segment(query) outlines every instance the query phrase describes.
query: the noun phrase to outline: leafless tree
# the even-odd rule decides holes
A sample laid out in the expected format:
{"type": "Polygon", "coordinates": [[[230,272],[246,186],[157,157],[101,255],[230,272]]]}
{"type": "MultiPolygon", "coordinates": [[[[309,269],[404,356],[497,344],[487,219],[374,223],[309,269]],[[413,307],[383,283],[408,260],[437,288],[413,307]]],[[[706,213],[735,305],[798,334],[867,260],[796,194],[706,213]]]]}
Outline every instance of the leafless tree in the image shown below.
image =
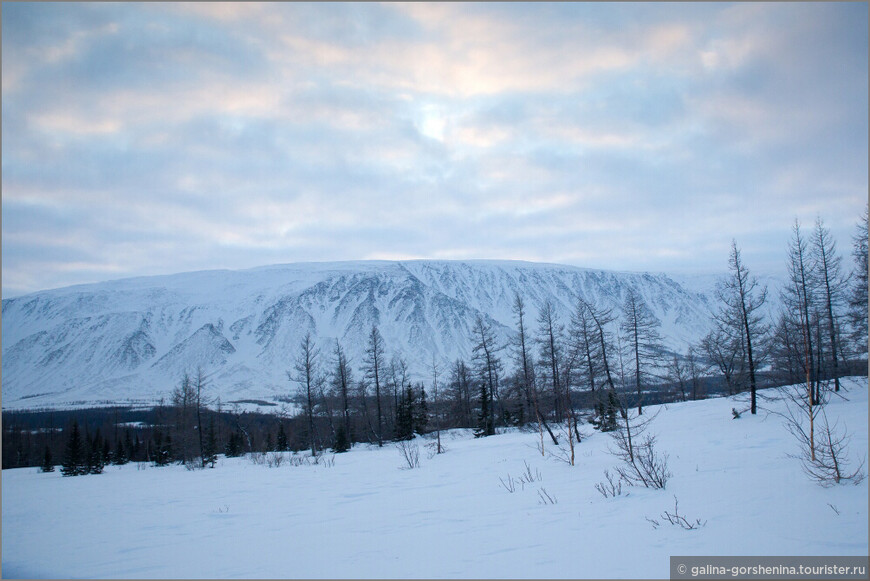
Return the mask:
{"type": "Polygon", "coordinates": [[[349,398],[350,387],[352,384],[352,370],[347,357],[339,341],[336,338],[336,343],[334,353],[334,359],[333,384],[337,391],[342,405],[342,421],[345,434],[349,442],[353,441],[351,429],[349,398]]]}
{"type": "Polygon", "coordinates": [[[560,371],[562,363],[562,327],[558,321],[554,306],[548,299],[540,305],[538,317],[538,335],[535,340],[539,347],[539,363],[541,371],[539,375],[542,379],[542,383],[549,383],[553,399],[553,407],[555,415],[555,422],[560,423],[563,419],[563,399],[560,388],[561,384],[560,371]]]}
{"type": "Polygon", "coordinates": [[[185,372],[180,383],[171,393],[171,401],[174,409],[175,421],[175,448],[185,465],[191,466],[196,456],[193,432],[196,428],[196,420],[198,400],[196,387],[189,374],[185,372]]]}
{"type": "Polygon", "coordinates": [[[590,318],[594,326],[593,333],[593,342],[597,344],[598,351],[597,354],[603,374],[603,384],[605,388],[613,390],[616,387],[612,377],[611,358],[611,354],[614,349],[612,336],[607,327],[615,320],[611,310],[600,310],[596,307],[584,299],[580,299],[578,308],[584,310],[590,318]]]}
{"type": "Polygon", "coordinates": [[[853,241],[854,276],[852,278],[852,286],[849,299],[849,317],[852,328],[851,336],[856,350],[859,354],[868,352],[868,210],[866,205],[865,210],[857,226],[853,241]]]}
{"type": "Polygon", "coordinates": [[[812,283],[815,277],[815,266],[809,257],[807,240],[802,235],[799,223],[796,219],[793,229],[793,237],[789,244],[787,265],[789,280],[782,290],[781,299],[785,309],[782,319],[783,324],[790,325],[796,329],[800,344],[801,363],[805,375],[807,387],[815,405],[820,404],[819,384],[813,344],[813,335],[814,323],[811,319],[815,312],[815,289],[812,283]]]}
{"type": "Polygon", "coordinates": [[[831,425],[825,410],[825,400],[819,405],[813,405],[812,398],[808,397],[802,386],[789,386],[780,389],[786,404],[784,413],[780,414],[785,420],[786,427],[799,444],[799,453],[795,457],[800,460],[804,472],[813,480],[825,487],[847,482],[860,483],[866,476],[863,471],[866,457],[861,460],[855,469],[850,469],[852,460],[849,456],[848,447],[851,437],[845,426],[841,427],[838,419],[831,425]],[[821,420],[817,435],[815,428],[820,414],[821,420]]]}
{"type": "Polygon", "coordinates": [[[686,362],[681,361],[678,355],[674,353],[667,367],[667,377],[675,386],[679,393],[681,401],[687,401],[687,389],[690,378],[688,366],[686,362]]]}
{"type": "Polygon", "coordinates": [[[695,345],[689,347],[687,354],[686,361],[687,368],[690,378],[692,394],[692,400],[697,400],[700,394],[701,388],[701,378],[705,372],[706,366],[702,360],[698,355],[698,349],[695,345]]]}
{"type": "Polygon", "coordinates": [[[729,393],[734,394],[739,392],[744,383],[744,372],[743,365],[745,354],[745,342],[739,329],[730,328],[715,320],[713,329],[702,338],[699,347],[706,359],[717,369],[724,379],[729,393]]]}
{"type": "Polygon", "coordinates": [[[579,355],[578,364],[582,370],[582,374],[589,386],[590,392],[594,393],[596,388],[596,379],[600,372],[599,347],[595,340],[595,334],[596,330],[595,323],[584,303],[580,301],[572,315],[569,330],[571,349],[579,355]]]}
{"type": "Polygon", "coordinates": [[[649,367],[654,366],[661,355],[661,338],[657,330],[661,324],[637,292],[633,289],[628,289],[622,308],[623,321],[619,328],[626,336],[634,366],[633,376],[637,393],[638,415],[643,413],[642,383],[644,378],[651,375],[649,367]]]}
{"type": "Polygon", "coordinates": [[[449,386],[452,392],[455,422],[464,427],[471,427],[472,423],[471,414],[471,373],[465,361],[461,359],[457,359],[452,366],[449,386]]]}
{"type": "MultiPolygon", "coordinates": [[[[476,376],[488,393],[489,400],[495,403],[499,398],[498,387],[502,366],[498,353],[500,349],[496,342],[495,334],[490,324],[485,321],[482,315],[477,315],[473,330],[475,341],[472,354],[472,360],[476,376]]],[[[491,427],[492,422],[486,424],[487,435],[494,433],[491,427]]],[[[489,410],[489,414],[494,414],[494,410],[489,410]]]]}
{"type": "Polygon", "coordinates": [[[632,485],[640,484],[648,488],[664,489],[671,475],[668,466],[668,455],[660,452],[656,449],[656,436],[647,433],[652,421],[657,417],[657,413],[647,418],[642,418],[639,412],[634,412],[626,394],[617,394],[619,409],[616,429],[611,432],[616,448],[610,452],[622,462],[614,469],[621,479],[632,485]]]}
{"type": "Polygon", "coordinates": [[[393,394],[392,405],[389,416],[394,425],[399,406],[400,396],[409,382],[409,374],[408,365],[405,359],[398,354],[394,354],[390,361],[387,377],[387,383],[393,394]]]}
{"type": "Polygon", "coordinates": [[[743,262],[736,241],[732,241],[731,253],[729,259],[730,275],[720,282],[716,293],[723,306],[717,315],[717,320],[722,326],[733,330],[735,335],[740,335],[744,343],[749,376],[751,399],[751,414],[757,414],[757,405],[756,358],[752,348],[767,331],[761,309],[766,300],[767,288],[760,286],[756,278],[751,276],[749,271],[743,262]]]}
{"type": "Polygon", "coordinates": [[[195,393],[196,418],[199,443],[199,456],[202,464],[202,468],[205,468],[208,461],[205,454],[204,435],[204,430],[202,420],[202,410],[204,406],[203,391],[206,387],[207,380],[204,372],[202,368],[198,366],[196,376],[193,382],[195,393]]]}
{"type": "Polygon", "coordinates": [[[819,216],[816,221],[812,242],[811,253],[816,266],[816,279],[815,284],[818,288],[821,311],[823,315],[828,344],[828,359],[831,365],[831,374],[833,378],[836,392],[840,390],[839,367],[840,352],[839,347],[840,312],[845,302],[845,293],[847,282],[842,273],[841,264],[841,258],[836,251],[836,243],[819,216]]]}
{"type": "Polygon", "coordinates": [[[308,427],[311,451],[313,457],[317,455],[316,436],[314,418],[314,396],[319,382],[318,367],[319,351],[310,332],[305,335],[300,344],[294,367],[295,373],[288,371],[288,378],[293,382],[300,383],[306,403],[306,414],[308,418],[308,427]]]}
{"type": "Polygon", "coordinates": [[[433,353],[432,363],[433,383],[433,407],[436,431],[436,454],[440,454],[443,452],[441,444],[441,420],[439,404],[438,379],[438,364],[433,353]]]}
{"type": "Polygon", "coordinates": [[[377,420],[377,441],[379,446],[383,446],[383,419],[381,393],[381,376],[385,358],[385,350],[384,341],[376,325],[373,325],[368,339],[368,343],[366,349],[365,371],[367,379],[373,382],[375,389],[377,420]]]}
{"type": "Polygon", "coordinates": [[[553,433],[540,409],[536,384],[534,369],[528,347],[527,333],[525,325],[525,307],[524,302],[520,294],[516,292],[513,308],[517,321],[516,355],[518,359],[518,378],[526,398],[527,405],[533,409],[538,426],[541,443],[542,455],[544,451],[544,445],[543,430],[546,429],[554,444],[558,446],[558,440],[553,433]]]}

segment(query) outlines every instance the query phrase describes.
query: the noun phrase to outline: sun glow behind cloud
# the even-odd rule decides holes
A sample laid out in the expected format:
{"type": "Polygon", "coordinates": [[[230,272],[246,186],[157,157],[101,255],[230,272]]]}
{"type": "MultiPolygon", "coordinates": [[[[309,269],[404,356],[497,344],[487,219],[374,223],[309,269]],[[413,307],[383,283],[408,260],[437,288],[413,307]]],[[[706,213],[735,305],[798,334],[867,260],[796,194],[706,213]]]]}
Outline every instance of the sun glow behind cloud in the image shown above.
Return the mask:
{"type": "Polygon", "coordinates": [[[4,4],[3,33],[3,296],[106,277],[295,261],[376,257],[515,258],[629,270],[723,270],[732,236],[746,242],[759,269],[779,268],[793,218],[809,223],[820,213],[845,248],[867,194],[867,6],[862,4],[360,4],[241,3],[75,4],[4,4]]]}

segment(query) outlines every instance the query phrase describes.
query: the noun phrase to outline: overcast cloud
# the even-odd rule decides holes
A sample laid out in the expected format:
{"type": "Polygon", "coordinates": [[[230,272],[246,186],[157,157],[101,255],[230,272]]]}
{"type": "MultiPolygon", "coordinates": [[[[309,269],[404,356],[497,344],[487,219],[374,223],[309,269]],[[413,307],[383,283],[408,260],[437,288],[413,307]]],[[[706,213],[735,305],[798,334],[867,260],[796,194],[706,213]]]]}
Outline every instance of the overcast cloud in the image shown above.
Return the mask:
{"type": "Polygon", "coordinates": [[[2,6],[2,296],[127,276],[302,261],[414,258],[487,258],[544,261],[607,269],[680,273],[725,271],[731,238],[736,239],[751,270],[780,271],[794,218],[810,227],[820,214],[846,254],[868,194],[868,8],[866,3],[664,4],[205,4],[197,4],[9,3],[2,6]]]}

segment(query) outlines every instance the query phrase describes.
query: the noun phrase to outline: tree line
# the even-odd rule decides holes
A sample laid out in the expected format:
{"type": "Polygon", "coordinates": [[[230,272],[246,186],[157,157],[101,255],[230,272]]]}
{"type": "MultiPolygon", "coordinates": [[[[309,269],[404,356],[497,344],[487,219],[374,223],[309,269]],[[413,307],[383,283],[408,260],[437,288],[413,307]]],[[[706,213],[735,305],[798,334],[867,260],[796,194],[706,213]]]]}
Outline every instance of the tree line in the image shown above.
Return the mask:
{"type": "MultiPolygon", "coordinates": [[[[388,357],[388,347],[376,323],[369,329],[362,361],[351,361],[339,339],[321,343],[309,332],[288,361],[289,407],[269,420],[250,421],[255,415],[228,414],[207,396],[208,380],[202,370],[184,377],[172,393],[170,405],[161,407],[164,418],[135,453],[158,466],[164,459],[198,467],[213,465],[216,453],[235,455],[253,451],[309,450],[313,457],[328,449],[342,453],[358,442],[378,445],[448,428],[468,428],[483,438],[506,426],[533,426],[539,433],[541,443],[567,441],[570,450],[582,440],[584,423],[606,432],[627,416],[627,401],[638,419],[650,403],[703,398],[718,385],[728,395],[749,391],[749,413],[757,413],[757,389],[806,381],[814,401],[821,401],[823,389],[839,390],[839,376],[866,372],[867,334],[867,215],[866,208],[853,240],[853,269],[847,273],[833,238],[820,217],[809,232],[796,221],[786,255],[788,282],[780,291],[781,309],[771,317],[765,308],[769,291],[751,273],[735,240],[731,243],[727,274],[716,287],[717,306],[711,331],[681,354],[664,348],[660,322],[637,289],[627,288],[618,309],[604,308],[579,296],[567,322],[559,319],[555,305],[548,300],[530,307],[519,292],[513,297],[514,339],[500,344],[491,319],[478,313],[472,325],[471,353],[448,364],[431,362],[428,379],[412,378],[407,362],[399,356],[388,357]]],[[[104,462],[125,458],[104,442],[104,462]]],[[[82,449],[101,447],[84,437],[82,449]]],[[[125,442],[115,441],[115,449],[127,451],[125,442]]],[[[65,428],[69,444],[75,425],[65,428]]]]}

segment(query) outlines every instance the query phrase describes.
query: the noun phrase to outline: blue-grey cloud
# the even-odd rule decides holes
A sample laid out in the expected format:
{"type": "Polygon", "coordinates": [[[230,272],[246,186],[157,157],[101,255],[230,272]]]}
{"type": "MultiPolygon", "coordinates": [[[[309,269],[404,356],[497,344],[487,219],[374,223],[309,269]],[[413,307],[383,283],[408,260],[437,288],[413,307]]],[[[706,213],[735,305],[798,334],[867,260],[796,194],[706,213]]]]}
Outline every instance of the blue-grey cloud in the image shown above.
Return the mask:
{"type": "Polygon", "coordinates": [[[415,257],[452,258],[515,258],[634,270],[724,270],[732,236],[746,247],[745,258],[761,270],[780,269],[793,218],[810,224],[819,213],[845,247],[867,195],[867,4],[347,4],[249,3],[119,4],[17,3],[3,6],[3,295],[120,276],[303,260],[415,257]]]}

